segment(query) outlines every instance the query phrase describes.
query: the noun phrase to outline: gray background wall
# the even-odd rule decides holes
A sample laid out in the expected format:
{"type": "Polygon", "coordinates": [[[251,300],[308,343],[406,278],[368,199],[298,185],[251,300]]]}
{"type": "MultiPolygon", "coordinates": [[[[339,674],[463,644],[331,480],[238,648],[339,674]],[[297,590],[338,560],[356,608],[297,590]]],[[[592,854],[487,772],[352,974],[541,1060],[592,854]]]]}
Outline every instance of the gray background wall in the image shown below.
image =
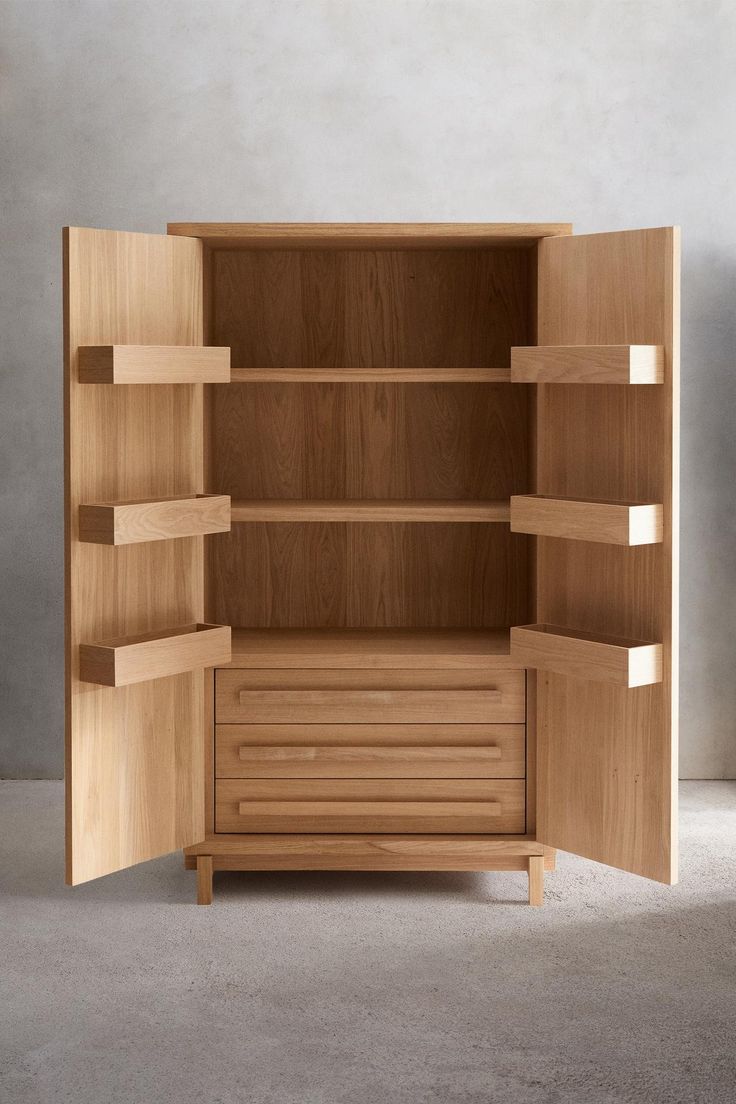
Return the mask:
{"type": "Polygon", "coordinates": [[[736,777],[736,598],[736,355],[736,242],[734,114],[736,106],[736,5],[698,0],[281,0],[161,0],[34,3],[0,2],[2,247],[0,341],[2,349],[0,565],[3,601],[0,661],[0,775],[55,778],[62,774],[62,493],[60,228],[65,224],[160,232],[168,220],[399,220],[572,221],[580,232],[680,223],[683,227],[682,616],[682,774],[686,777],[736,777]]]}

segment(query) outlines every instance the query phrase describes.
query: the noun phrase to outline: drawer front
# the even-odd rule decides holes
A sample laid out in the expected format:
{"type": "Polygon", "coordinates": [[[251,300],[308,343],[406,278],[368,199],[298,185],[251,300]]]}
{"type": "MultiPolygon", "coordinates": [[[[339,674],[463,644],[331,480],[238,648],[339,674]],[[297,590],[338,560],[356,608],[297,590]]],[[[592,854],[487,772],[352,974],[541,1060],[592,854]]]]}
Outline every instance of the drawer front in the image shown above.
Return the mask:
{"type": "Polygon", "coordinates": [[[523,833],[525,829],[525,784],[523,780],[507,779],[498,781],[461,779],[391,780],[261,780],[219,779],[216,784],[216,831],[227,833],[289,833],[312,832],[401,833],[523,833]]]}
{"type": "Polygon", "coordinates": [[[249,725],[224,724],[216,727],[216,775],[222,778],[521,778],[525,775],[525,726],[514,724],[258,724],[249,725]]]}
{"type": "Polygon", "coordinates": [[[303,670],[292,671],[218,670],[216,681],[216,719],[218,723],[283,724],[419,723],[522,723],[525,719],[525,675],[523,671],[472,672],[403,670],[399,671],[303,670]]]}

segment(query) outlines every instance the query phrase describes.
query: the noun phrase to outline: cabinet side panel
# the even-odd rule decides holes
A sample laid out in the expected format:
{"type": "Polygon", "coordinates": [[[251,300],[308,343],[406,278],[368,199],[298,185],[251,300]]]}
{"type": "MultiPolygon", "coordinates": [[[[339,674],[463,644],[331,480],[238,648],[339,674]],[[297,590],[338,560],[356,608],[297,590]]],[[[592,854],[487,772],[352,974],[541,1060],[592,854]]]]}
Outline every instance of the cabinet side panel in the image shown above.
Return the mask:
{"type": "Polygon", "coordinates": [[[537,545],[538,620],[577,629],[663,643],[665,673],[661,684],[628,690],[552,674],[538,673],[538,837],[545,843],[667,883],[676,880],[677,531],[678,527],[677,471],[679,344],[679,238],[674,228],[575,237],[539,243],[539,344],[546,345],[651,344],[665,347],[665,377],[662,385],[637,386],[547,384],[539,386],[537,493],[663,504],[664,542],[633,548],[540,536],[537,545]]]}
{"type": "Polygon", "coordinates": [[[118,547],[79,542],[78,509],[80,503],[159,497],[202,491],[202,385],[99,385],[78,383],[78,348],[82,345],[125,344],[202,345],[202,245],[198,240],[72,228],[64,232],[65,318],[66,646],[66,881],[76,884],[193,843],[203,837],[203,672],[193,672],[121,688],[101,688],[79,680],[79,644],[203,620],[201,536],[118,547]]]}

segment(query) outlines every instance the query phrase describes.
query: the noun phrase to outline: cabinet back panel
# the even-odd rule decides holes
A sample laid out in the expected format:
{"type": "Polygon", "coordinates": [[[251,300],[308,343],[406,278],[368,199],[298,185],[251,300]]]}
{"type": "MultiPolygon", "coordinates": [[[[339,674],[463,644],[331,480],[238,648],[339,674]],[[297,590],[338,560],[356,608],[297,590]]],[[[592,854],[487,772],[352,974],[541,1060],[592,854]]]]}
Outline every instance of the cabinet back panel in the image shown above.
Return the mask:
{"type": "Polygon", "coordinates": [[[211,537],[211,595],[218,622],[255,628],[409,628],[479,628],[523,624],[529,614],[527,578],[528,539],[499,524],[325,523],[248,523],[234,526],[232,532],[211,537]]]}
{"type": "Polygon", "coordinates": [[[524,385],[494,384],[232,384],[213,387],[212,405],[215,446],[212,459],[212,486],[235,499],[284,498],[311,498],[506,499],[529,488],[528,393],[524,385]]]}
{"type": "MultiPolygon", "coordinates": [[[[533,251],[504,249],[410,250],[215,250],[209,255],[208,342],[231,347],[233,368],[508,367],[510,346],[531,341],[530,295],[535,259],[533,251]]],[[[530,489],[529,390],[508,384],[237,384],[209,388],[208,487],[238,499],[287,498],[505,499],[530,489]]],[[[209,614],[230,624],[254,627],[487,627],[523,623],[530,613],[527,607],[528,538],[512,534],[504,524],[241,524],[208,542],[209,614]]]]}
{"type": "Polygon", "coordinates": [[[455,249],[449,250],[368,251],[324,250],[216,250],[211,253],[211,344],[231,346],[233,367],[509,367],[511,345],[525,344],[528,322],[530,251],[514,249],[455,249]]]}

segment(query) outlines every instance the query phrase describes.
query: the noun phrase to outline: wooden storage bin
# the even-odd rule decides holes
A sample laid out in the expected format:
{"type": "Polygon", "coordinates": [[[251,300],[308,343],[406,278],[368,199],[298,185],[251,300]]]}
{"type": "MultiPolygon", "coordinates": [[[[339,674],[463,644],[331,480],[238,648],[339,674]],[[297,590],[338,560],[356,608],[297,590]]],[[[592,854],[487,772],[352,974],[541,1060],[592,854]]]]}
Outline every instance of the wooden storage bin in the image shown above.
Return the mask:
{"type": "Polygon", "coordinates": [[[580,384],[662,384],[664,377],[664,350],[662,346],[646,345],[601,345],[597,346],[575,345],[559,346],[515,348],[511,350],[511,378],[513,382],[580,384]]]}
{"type": "Polygon", "coordinates": [[[661,504],[654,504],[596,501],[547,495],[524,495],[511,497],[511,531],[544,536],[630,546],[659,543],[663,540],[663,512],[661,504]]]}
{"type": "Polygon", "coordinates": [[[229,662],[231,655],[229,627],[206,624],[192,624],[164,630],[80,645],[80,680],[108,686],[124,686],[229,662]]]}
{"type": "Polygon", "coordinates": [[[122,545],[230,531],[230,497],[225,495],[194,494],[116,503],[81,504],[79,508],[79,540],[85,542],[113,545],[122,545]]]}
{"type": "Polygon", "coordinates": [[[577,678],[606,682],[629,688],[662,682],[662,645],[579,631],[556,626],[540,625],[513,627],[511,634],[512,655],[526,666],[577,678]]]}
{"type": "Polygon", "coordinates": [[[230,378],[230,349],[226,348],[121,344],[102,346],[83,346],[79,348],[79,382],[90,384],[159,384],[182,383],[194,384],[228,382],[230,378]]]}

